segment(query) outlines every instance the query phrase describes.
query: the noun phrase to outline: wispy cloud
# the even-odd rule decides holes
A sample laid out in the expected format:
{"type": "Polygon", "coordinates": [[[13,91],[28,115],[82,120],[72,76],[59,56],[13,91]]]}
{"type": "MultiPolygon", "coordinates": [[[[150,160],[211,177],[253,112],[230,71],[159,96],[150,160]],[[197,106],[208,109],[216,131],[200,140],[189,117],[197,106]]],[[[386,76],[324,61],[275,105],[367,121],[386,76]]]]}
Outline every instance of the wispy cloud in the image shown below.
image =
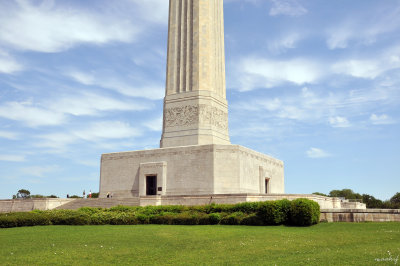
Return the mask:
{"type": "Polygon", "coordinates": [[[75,93],[72,95],[66,95],[58,99],[51,101],[45,104],[49,109],[60,113],[67,114],[71,114],[76,116],[89,115],[93,115],[95,116],[100,115],[107,111],[139,111],[146,110],[150,109],[153,105],[152,103],[145,103],[133,100],[127,99],[117,99],[111,96],[102,95],[99,93],[96,94],[88,92],[82,92],[77,94],[75,93]]]}
{"type": "Polygon", "coordinates": [[[68,71],[64,74],[70,77],[74,80],[82,84],[87,85],[98,86],[104,88],[110,89],[117,92],[127,96],[134,97],[138,97],[150,99],[155,100],[163,98],[164,94],[163,84],[154,83],[153,81],[146,81],[142,84],[137,86],[133,86],[130,84],[139,83],[139,81],[130,80],[129,84],[127,78],[121,78],[114,74],[116,73],[97,74],[95,73],[88,73],[80,71],[75,70],[73,71],[68,71]]]}
{"type": "Polygon", "coordinates": [[[0,105],[0,116],[7,119],[19,121],[31,127],[44,126],[50,126],[59,125],[65,122],[66,118],[64,114],[55,112],[41,107],[36,106],[31,102],[8,102],[0,105]]]}
{"type": "Polygon", "coordinates": [[[9,131],[0,130],[0,138],[10,139],[11,140],[15,140],[19,138],[19,134],[15,132],[9,131]]]}
{"type": "Polygon", "coordinates": [[[294,49],[299,41],[304,38],[304,33],[301,34],[297,32],[289,32],[278,38],[274,39],[273,40],[270,36],[268,39],[268,43],[267,43],[269,51],[274,54],[280,54],[285,52],[290,49],[294,49]]]}
{"type": "Polygon", "coordinates": [[[359,78],[363,78],[374,79],[387,71],[394,69],[400,68],[400,46],[395,46],[386,48],[383,52],[376,54],[358,58],[350,58],[336,62],[337,63],[332,64],[332,68],[333,72],[345,75],[348,75],[359,78]]]}
{"type": "Polygon", "coordinates": [[[350,127],[351,125],[347,118],[346,117],[338,116],[334,116],[336,117],[331,117],[329,118],[329,122],[332,127],[342,127],[340,128],[350,127]]]}
{"type": "Polygon", "coordinates": [[[343,22],[337,23],[329,29],[327,31],[327,46],[331,49],[341,49],[346,48],[351,44],[355,44],[370,45],[376,42],[381,35],[392,32],[400,28],[400,7],[393,8],[393,7],[388,8],[383,5],[383,7],[376,10],[371,18],[371,12],[366,13],[358,12],[358,14],[351,13],[351,16],[342,19],[343,22]]]}
{"type": "Polygon", "coordinates": [[[387,106],[397,104],[400,96],[397,88],[380,89],[365,89],[346,91],[324,91],[314,90],[304,87],[301,89],[293,91],[290,94],[278,96],[273,98],[269,97],[259,97],[242,101],[235,102],[230,106],[234,110],[250,111],[256,114],[262,111],[262,119],[273,118],[283,122],[288,119],[301,122],[306,122],[316,124],[328,124],[333,127],[342,128],[353,126],[348,119],[360,119],[360,114],[369,114],[377,104],[387,106]]]}
{"type": "Polygon", "coordinates": [[[23,70],[24,67],[15,59],[7,53],[3,51],[0,50],[0,73],[4,73],[9,74],[23,70]]]}
{"type": "Polygon", "coordinates": [[[24,162],[25,160],[25,156],[21,155],[16,155],[4,154],[0,154],[0,161],[17,162],[24,162]]]}
{"type": "Polygon", "coordinates": [[[72,131],[73,134],[81,139],[88,141],[95,141],[103,139],[121,139],[135,137],[141,135],[141,131],[133,127],[129,124],[124,122],[118,121],[103,121],[99,122],[95,122],[90,124],[87,128],[80,130],[76,130],[72,131]]]}
{"type": "Polygon", "coordinates": [[[136,4],[140,10],[139,14],[141,14],[143,18],[154,23],[154,22],[158,23],[167,24],[168,22],[168,10],[169,6],[168,1],[162,0],[145,0],[147,1],[139,0],[130,0],[131,2],[136,3],[136,4]]]}
{"type": "Polygon", "coordinates": [[[370,116],[370,120],[372,124],[377,125],[384,125],[393,124],[397,122],[386,114],[376,115],[378,114],[373,114],[370,116]]]}
{"type": "Polygon", "coordinates": [[[71,128],[65,132],[56,132],[45,134],[37,135],[36,140],[33,145],[39,148],[46,148],[53,152],[62,152],[66,150],[71,146],[76,144],[83,143],[90,144],[95,143],[97,147],[102,146],[116,146],[115,141],[125,141],[142,135],[142,131],[140,129],[133,127],[128,123],[120,121],[104,121],[91,122],[90,124],[83,126],[78,126],[75,128],[71,128]]]}
{"type": "Polygon", "coordinates": [[[324,158],[332,156],[331,154],[321,149],[312,147],[310,149],[306,151],[306,153],[307,157],[312,158],[324,158]]]}
{"type": "Polygon", "coordinates": [[[127,42],[132,42],[140,30],[136,25],[127,20],[123,20],[104,14],[100,15],[70,6],[67,8],[60,8],[53,2],[49,5],[36,5],[30,1],[18,1],[14,2],[2,1],[0,4],[0,42],[5,44],[9,47],[25,50],[44,52],[59,52],[70,48],[82,43],[102,44],[114,41],[127,42]]]}
{"type": "Polygon", "coordinates": [[[163,117],[161,116],[157,118],[146,122],[145,123],[144,125],[149,129],[152,131],[161,131],[162,129],[163,117]]]}
{"type": "Polygon", "coordinates": [[[61,168],[58,166],[55,165],[51,166],[33,166],[21,168],[21,172],[24,174],[31,176],[40,177],[44,177],[46,174],[58,171],[61,168]]]}
{"type": "Polygon", "coordinates": [[[237,64],[236,73],[237,73],[236,77],[238,89],[242,91],[251,90],[255,88],[269,88],[280,85],[287,82],[299,85],[316,82],[323,74],[322,69],[324,68],[315,61],[307,59],[298,58],[281,61],[257,57],[255,56],[250,56],[242,59],[237,64]]]}
{"type": "Polygon", "coordinates": [[[304,7],[296,0],[271,0],[273,4],[273,5],[268,13],[272,16],[282,15],[295,16],[300,16],[305,15],[309,11],[304,7]]]}

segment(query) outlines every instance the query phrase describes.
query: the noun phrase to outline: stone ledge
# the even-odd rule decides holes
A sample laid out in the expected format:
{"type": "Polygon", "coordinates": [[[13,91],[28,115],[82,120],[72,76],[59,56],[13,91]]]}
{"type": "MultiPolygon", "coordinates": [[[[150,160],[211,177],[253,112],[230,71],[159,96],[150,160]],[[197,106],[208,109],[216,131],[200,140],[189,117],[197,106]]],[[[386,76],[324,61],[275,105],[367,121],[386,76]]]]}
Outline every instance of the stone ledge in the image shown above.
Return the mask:
{"type": "Polygon", "coordinates": [[[321,213],[379,213],[396,214],[400,214],[400,209],[321,209],[321,213]]]}

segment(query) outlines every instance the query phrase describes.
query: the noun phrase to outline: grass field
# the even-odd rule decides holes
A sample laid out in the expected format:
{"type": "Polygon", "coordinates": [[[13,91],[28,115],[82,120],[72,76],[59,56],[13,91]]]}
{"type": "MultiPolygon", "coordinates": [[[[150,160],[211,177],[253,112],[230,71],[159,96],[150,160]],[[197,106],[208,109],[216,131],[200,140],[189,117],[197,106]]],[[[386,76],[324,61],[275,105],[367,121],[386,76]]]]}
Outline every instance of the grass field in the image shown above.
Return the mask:
{"type": "Polygon", "coordinates": [[[279,265],[395,265],[400,254],[400,223],[325,223],[310,227],[290,227],[280,226],[262,227],[240,226],[177,226],[155,225],[120,226],[52,226],[0,229],[0,265],[47,265],[51,264],[74,265],[105,265],[116,264],[123,265],[132,264],[147,265],[151,264],[168,265],[208,264],[279,265]]]}

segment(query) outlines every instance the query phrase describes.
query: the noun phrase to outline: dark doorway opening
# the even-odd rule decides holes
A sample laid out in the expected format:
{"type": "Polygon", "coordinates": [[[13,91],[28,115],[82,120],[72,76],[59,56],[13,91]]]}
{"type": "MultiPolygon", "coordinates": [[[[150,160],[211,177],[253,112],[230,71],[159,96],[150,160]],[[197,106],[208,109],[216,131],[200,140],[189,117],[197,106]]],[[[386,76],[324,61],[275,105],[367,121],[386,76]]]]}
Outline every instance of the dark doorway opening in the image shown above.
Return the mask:
{"type": "Polygon", "coordinates": [[[146,176],[146,195],[156,195],[157,193],[157,176],[146,176]]]}
{"type": "Polygon", "coordinates": [[[268,194],[269,192],[269,188],[268,190],[269,186],[269,179],[265,179],[265,194],[268,194]]]}

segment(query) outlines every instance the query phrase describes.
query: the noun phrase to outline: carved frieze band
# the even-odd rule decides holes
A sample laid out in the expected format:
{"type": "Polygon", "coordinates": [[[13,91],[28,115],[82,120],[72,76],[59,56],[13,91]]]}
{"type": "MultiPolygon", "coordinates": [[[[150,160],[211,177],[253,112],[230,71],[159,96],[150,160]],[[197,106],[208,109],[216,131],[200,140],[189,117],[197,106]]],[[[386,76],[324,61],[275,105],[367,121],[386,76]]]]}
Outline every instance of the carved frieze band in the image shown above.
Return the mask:
{"type": "Polygon", "coordinates": [[[195,124],[205,124],[214,126],[221,129],[228,129],[228,116],[227,112],[225,112],[215,107],[207,105],[200,105],[196,106],[190,105],[185,106],[169,108],[165,110],[165,127],[188,126],[195,124]]]}

